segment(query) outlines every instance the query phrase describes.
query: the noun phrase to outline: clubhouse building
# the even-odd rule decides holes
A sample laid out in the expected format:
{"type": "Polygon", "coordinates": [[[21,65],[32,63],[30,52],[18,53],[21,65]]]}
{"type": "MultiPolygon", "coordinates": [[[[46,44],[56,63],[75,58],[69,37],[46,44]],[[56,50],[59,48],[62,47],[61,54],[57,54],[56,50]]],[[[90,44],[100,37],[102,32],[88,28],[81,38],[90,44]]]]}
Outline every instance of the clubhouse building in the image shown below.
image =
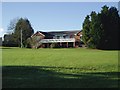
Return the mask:
{"type": "Polygon", "coordinates": [[[75,31],[60,31],[46,32],[38,31],[34,34],[31,36],[32,40],[33,38],[36,43],[31,47],[34,48],[51,48],[55,47],[58,48],[62,48],[77,47],[81,47],[81,43],[82,39],[81,40],[82,35],[82,31],[78,30],[73,30],[75,31]]]}

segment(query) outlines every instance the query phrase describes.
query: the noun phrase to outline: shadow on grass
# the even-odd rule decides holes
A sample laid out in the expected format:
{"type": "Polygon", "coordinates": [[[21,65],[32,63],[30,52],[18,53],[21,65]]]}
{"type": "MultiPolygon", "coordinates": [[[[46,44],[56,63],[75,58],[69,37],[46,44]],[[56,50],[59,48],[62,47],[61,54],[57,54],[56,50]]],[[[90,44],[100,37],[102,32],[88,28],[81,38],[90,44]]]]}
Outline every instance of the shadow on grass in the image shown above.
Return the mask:
{"type": "Polygon", "coordinates": [[[14,49],[11,47],[0,47],[0,49],[14,49]]]}
{"type": "Polygon", "coordinates": [[[51,67],[33,66],[3,66],[2,71],[2,82],[3,88],[118,88],[118,72],[106,72],[86,73],[68,74],[55,71],[51,70],[52,69],[71,69],[73,68],[56,67],[51,67]],[[49,71],[48,69],[49,67],[49,71]]]}

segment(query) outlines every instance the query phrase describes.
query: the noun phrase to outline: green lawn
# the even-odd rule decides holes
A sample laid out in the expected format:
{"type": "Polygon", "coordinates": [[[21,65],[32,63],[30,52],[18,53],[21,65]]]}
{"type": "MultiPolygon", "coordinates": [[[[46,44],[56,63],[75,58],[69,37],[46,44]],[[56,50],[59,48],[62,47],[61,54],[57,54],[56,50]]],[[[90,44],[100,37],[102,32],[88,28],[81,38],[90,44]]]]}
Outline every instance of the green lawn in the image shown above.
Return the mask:
{"type": "Polygon", "coordinates": [[[87,49],[83,48],[55,49],[30,49],[10,48],[3,48],[2,51],[2,63],[3,69],[2,67],[3,73],[3,88],[23,88],[73,88],[93,88],[118,87],[118,51],[102,50],[87,49]]]}

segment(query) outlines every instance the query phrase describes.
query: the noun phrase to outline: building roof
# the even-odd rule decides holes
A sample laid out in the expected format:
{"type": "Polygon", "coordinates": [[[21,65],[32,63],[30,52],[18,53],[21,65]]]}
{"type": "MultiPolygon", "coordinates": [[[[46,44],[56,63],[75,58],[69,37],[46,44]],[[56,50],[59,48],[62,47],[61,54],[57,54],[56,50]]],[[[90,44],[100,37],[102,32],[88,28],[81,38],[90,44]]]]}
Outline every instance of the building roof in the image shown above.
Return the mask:
{"type": "Polygon", "coordinates": [[[49,39],[53,38],[53,36],[59,35],[63,35],[63,36],[67,35],[71,36],[72,34],[72,36],[76,35],[80,32],[82,31],[79,30],[74,30],[70,31],[54,31],[48,32],[38,31],[34,34],[32,36],[36,35],[35,36],[37,35],[38,37],[40,35],[45,36],[45,39],[49,39]]]}
{"type": "Polygon", "coordinates": [[[70,31],[56,31],[46,32],[53,35],[61,34],[70,35],[74,35],[78,33],[79,32],[81,31],[79,30],[74,30],[70,31]]]}
{"type": "Polygon", "coordinates": [[[42,33],[38,31],[36,33],[31,36],[31,37],[36,36],[41,36],[45,37],[46,36],[42,33]]]}
{"type": "Polygon", "coordinates": [[[37,31],[43,34],[44,36],[45,34],[45,38],[48,39],[53,38],[51,37],[55,36],[47,32],[39,31],[37,31]]]}

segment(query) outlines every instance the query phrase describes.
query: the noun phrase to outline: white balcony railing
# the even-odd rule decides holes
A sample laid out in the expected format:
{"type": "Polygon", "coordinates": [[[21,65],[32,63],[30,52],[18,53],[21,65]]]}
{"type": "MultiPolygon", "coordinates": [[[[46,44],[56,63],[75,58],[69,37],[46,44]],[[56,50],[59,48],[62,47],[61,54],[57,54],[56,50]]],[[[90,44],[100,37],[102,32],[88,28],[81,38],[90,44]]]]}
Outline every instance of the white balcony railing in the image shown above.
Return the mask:
{"type": "Polygon", "coordinates": [[[64,42],[75,42],[75,39],[73,38],[68,38],[66,39],[43,39],[39,42],[42,43],[51,43],[64,42]]]}

